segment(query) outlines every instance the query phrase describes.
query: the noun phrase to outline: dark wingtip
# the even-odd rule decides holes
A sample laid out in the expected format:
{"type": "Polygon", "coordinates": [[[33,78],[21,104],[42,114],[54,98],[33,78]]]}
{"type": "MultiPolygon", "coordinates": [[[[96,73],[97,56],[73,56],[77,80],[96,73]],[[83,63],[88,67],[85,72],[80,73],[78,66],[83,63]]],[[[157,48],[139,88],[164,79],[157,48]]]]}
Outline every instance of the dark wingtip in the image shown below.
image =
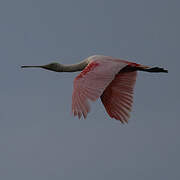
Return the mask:
{"type": "Polygon", "coordinates": [[[155,68],[146,69],[147,72],[151,72],[154,73],[152,72],[157,73],[159,72],[160,74],[161,72],[168,73],[168,70],[161,68],[157,67],[153,67],[155,68]]]}
{"type": "Polygon", "coordinates": [[[162,72],[168,73],[168,70],[167,70],[163,68],[159,68],[157,66],[157,70],[158,68],[161,73],[162,72]]]}
{"type": "Polygon", "coordinates": [[[169,73],[167,72],[169,71],[163,68],[156,68],[159,69],[159,72],[169,73]]]}

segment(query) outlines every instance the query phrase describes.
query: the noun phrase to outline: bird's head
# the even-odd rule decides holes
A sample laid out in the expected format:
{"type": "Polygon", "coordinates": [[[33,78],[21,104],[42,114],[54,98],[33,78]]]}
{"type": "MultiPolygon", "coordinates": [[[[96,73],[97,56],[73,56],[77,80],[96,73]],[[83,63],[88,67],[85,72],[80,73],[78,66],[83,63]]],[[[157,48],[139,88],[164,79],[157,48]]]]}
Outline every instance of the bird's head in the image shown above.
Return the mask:
{"type": "Polygon", "coordinates": [[[63,69],[62,65],[58,63],[54,62],[44,65],[34,66],[21,66],[21,68],[41,68],[53,71],[57,72],[61,72],[63,69]]]}

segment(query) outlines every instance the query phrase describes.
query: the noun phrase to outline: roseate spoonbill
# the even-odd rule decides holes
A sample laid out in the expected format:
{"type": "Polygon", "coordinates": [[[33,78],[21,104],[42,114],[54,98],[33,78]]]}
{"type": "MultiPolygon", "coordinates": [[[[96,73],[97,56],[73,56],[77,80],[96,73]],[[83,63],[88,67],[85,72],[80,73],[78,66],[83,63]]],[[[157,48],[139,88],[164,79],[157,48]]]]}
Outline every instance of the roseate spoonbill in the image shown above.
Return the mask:
{"type": "Polygon", "coordinates": [[[64,65],[57,63],[51,63],[46,65],[36,66],[20,66],[23,68],[41,68],[53,71],[60,72],[70,72],[81,71],[79,75],[74,79],[74,87],[72,97],[72,113],[80,119],[82,115],[85,119],[90,110],[89,101],[94,101],[100,98],[106,110],[110,117],[119,120],[123,123],[128,122],[129,114],[132,108],[133,98],[133,91],[137,75],[137,71],[142,71],[155,73],[162,72],[167,73],[168,71],[162,68],[156,67],[152,68],[139,64],[107,56],[98,55],[94,55],[89,57],[77,64],[68,65],[64,65]]]}

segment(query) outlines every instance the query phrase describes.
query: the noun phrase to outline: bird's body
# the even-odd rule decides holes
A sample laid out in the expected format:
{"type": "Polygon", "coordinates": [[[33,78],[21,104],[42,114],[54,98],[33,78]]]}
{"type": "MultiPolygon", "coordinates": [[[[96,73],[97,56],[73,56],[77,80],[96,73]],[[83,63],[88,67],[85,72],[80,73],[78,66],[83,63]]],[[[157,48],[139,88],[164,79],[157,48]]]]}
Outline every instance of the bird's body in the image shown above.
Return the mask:
{"type": "Polygon", "coordinates": [[[154,67],[156,68],[149,68],[149,67],[123,60],[107,56],[95,55],[91,56],[77,64],[69,65],[64,65],[56,63],[53,63],[41,66],[22,66],[22,68],[37,67],[46,69],[58,72],[70,72],[81,71],[81,73],[74,79],[74,83],[72,99],[72,111],[75,117],[77,115],[80,119],[82,115],[85,119],[90,110],[89,101],[94,101],[100,98],[106,110],[110,117],[119,120],[123,123],[128,122],[129,114],[132,108],[133,98],[133,91],[137,75],[137,71],[158,72],[168,72],[162,68],[154,67]]]}

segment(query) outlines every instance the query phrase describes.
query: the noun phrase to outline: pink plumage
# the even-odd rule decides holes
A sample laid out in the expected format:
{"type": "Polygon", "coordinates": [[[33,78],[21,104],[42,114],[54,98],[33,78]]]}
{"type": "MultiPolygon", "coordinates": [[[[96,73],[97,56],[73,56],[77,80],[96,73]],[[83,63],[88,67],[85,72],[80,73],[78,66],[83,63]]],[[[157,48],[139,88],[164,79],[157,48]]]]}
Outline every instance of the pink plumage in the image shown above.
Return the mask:
{"type": "Polygon", "coordinates": [[[110,83],[101,96],[102,103],[103,103],[107,112],[111,118],[114,118],[121,121],[122,123],[127,122],[128,122],[128,118],[131,116],[129,114],[132,108],[133,98],[133,91],[136,79],[137,72],[135,71],[133,72],[123,72],[116,75],[114,80],[110,83]]]}
{"type": "Polygon", "coordinates": [[[100,98],[106,110],[110,117],[119,120],[123,123],[128,121],[129,115],[132,108],[133,98],[133,91],[137,75],[137,71],[142,71],[154,73],[167,73],[168,70],[158,67],[152,67],[152,68],[131,62],[107,56],[98,55],[94,55],[89,57],[77,64],[65,65],[57,63],[52,63],[44,65],[22,66],[20,67],[25,68],[41,68],[52,71],[59,72],[71,72],[82,71],[74,80],[74,87],[72,97],[72,113],[80,119],[82,115],[85,119],[90,109],[89,101],[94,101],[100,98]]]}
{"type": "MultiPolygon", "coordinates": [[[[101,97],[102,102],[104,105],[107,112],[111,118],[114,118],[123,122],[127,122],[129,117],[129,113],[131,110],[133,98],[132,93],[133,95],[133,90],[136,78],[136,71],[132,72],[121,72],[121,70],[131,63],[123,60],[115,59],[108,57],[103,56],[96,59],[90,59],[90,62],[86,68],[75,78],[74,83],[74,88],[72,98],[72,111],[75,116],[78,115],[79,119],[83,115],[84,118],[86,118],[88,113],[90,110],[89,100],[94,101],[101,97]]],[[[139,66],[133,63],[132,66],[139,66]]]]}

